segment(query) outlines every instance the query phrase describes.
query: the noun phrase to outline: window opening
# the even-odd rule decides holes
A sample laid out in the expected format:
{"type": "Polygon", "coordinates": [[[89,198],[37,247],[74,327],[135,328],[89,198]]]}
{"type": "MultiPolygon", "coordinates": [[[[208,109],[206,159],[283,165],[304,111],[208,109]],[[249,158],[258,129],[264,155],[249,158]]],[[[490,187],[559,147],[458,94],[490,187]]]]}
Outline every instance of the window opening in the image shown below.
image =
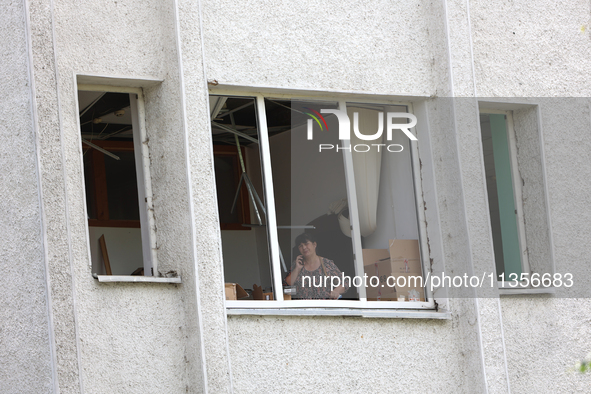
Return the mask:
{"type": "Polygon", "coordinates": [[[498,277],[509,280],[509,274],[515,274],[520,277],[522,270],[522,263],[520,242],[518,213],[521,208],[520,202],[516,200],[516,186],[514,173],[516,169],[512,167],[512,154],[511,138],[507,124],[507,116],[503,114],[481,114],[480,116],[483,152],[488,200],[496,268],[498,277]]]}
{"type": "Polygon", "coordinates": [[[80,114],[80,128],[82,144],[86,198],[90,244],[93,273],[106,274],[105,261],[99,239],[103,238],[113,275],[152,275],[152,265],[146,204],[146,194],[144,188],[144,176],[138,120],[136,94],[79,90],[78,95],[80,114]]]}
{"type": "MultiPolygon", "coordinates": [[[[393,123],[409,123],[409,107],[404,105],[374,104],[286,98],[250,98],[210,95],[210,102],[217,188],[227,295],[227,300],[277,300],[282,293],[282,307],[406,307],[425,308],[432,307],[432,302],[428,302],[422,285],[423,237],[418,215],[415,168],[417,164],[416,147],[402,130],[386,133],[389,115],[397,119],[393,123]],[[240,223],[250,231],[224,229],[225,216],[236,215],[228,201],[238,201],[245,194],[248,201],[251,224],[240,223]],[[236,186],[236,165],[216,159],[221,146],[239,153],[245,149],[245,170],[237,170],[253,179],[251,195],[246,180],[236,186]],[[314,283],[314,277],[337,276],[349,279],[336,295],[328,291],[301,289],[307,283],[314,283]],[[351,141],[339,140],[339,119],[333,114],[320,115],[323,109],[344,110],[351,121],[351,141]],[[366,136],[382,133],[382,138],[369,141],[355,136],[354,127],[366,136]],[[300,267],[297,259],[305,259],[309,255],[316,258],[316,265],[307,263],[300,267]],[[265,185],[272,191],[272,210],[267,212],[268,203],[265,185]],[[234,172],[234,178],[223,179],[217,172],[234,172]],[[403,281],[391,286],[388,277],[403,277],[403,281]],[[372,285],[364,278],[373,276],[380,281],[372,285]],[[254,208],[259,206],[261,214],[260,225],[254,208]],[[271,251],[274,246],[277,251],[276,261],[271,251]],[[355,278],[359,278],[365,282],[355,284],[355,278]],[[306,283],[302,273],[311,277],[306,283]],[[261,127],[261,116],[266,123],[261,127]]],[[[271,305],[257,302],[256,307],[271,305]]],[[[244,303],[229,303],[234,307],[244,303]]]]}
{"type": "MultiPolygon", "coordinates": [[[[382,136],[372,141],[361,140],[352,129],[351,135],[351,152],[355,189],[357,200],[356,212],[359,219],[359,229],[363,260],[363,272],[369,276],[375,276],[380,279],[365,288],[367,301],[425,301],[425,293],[420,279],[423,275],[420,247],[420,235],[417,212],[413,165],[413,151],[409,138],[399,130],[392,133],[390,140],[385,130],[388,114],[398,113],[403,114],[408,112],[408,106],[380,105],[371,105],[360,103],[347,103],[347,112],[353,128],[357,127],[362,134],[370,135],[383,128],[382,136]],[[388,282],[389,277],[396,277],[396,285],[392,286],[388,282]]],[[[400,123],[407,123],[399,119],[395,120],[400,123]]]]}
{"type": "Polygon", "coordinates": [[[260,289],[260,295],[274,299],[271,268],[269,261],[269,249],[266,202],[264,191],[258,126],[255,100],[251,98],[216,96],[210,96],[211,120],[219,215],[221,224],[221,231],[225,281],[231,284],[236,283],[245,289],[251,297],[255,287],[260,289]]]}
{"type": "MultiPolygon", "coordinates": [[[[330,298],[330,289],[326,287],[304,286],[307,277],[318,282],[326,275],[342,275],[352,277],[356,275],[352,241],[348,225],[347,190],[343,152],[319,152],[319,144],[335,145],[339,142],[337,133],[327,131],[339,129],[335,116],[318,117],[321,109],[338,109],[338,102],[274,99],[265,99],[269,131],[269,141],[278,235],[280,249],[287,261],[287,271],[282,273],[287,298],[302,299],[330,298]],[[313,119],[309,114],[315,115],[318,129],[311,142],[308,138],[308,121],[313,119]],[[300,268],[297,260],[313,260],[313,256],[307,256],[313,246],[317,259],[300,268]],[[305,238],[299,237],[305,233],[305,238]]],[[[358,300],[359,296],[356,287],[349,285],[339,289],[333,296],[346,300],[358,300]]]]}

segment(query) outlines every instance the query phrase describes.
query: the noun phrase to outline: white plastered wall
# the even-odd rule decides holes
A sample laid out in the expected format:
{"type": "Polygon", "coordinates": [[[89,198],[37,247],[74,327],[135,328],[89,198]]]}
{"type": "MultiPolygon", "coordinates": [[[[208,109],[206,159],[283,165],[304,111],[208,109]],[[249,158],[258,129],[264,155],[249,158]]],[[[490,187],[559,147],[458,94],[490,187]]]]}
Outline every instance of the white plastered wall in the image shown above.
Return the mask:
{"type": "MultiPolygon", "coordinates": [[[[315,3],[281,4],[267,3],[263,6],[255,3],[242,4],[204,1],[203,6],[207,79],[214,84],[276,88],[295,91],[305,90],[427,96],[439,92],[448,92],[448,67],[435,60],[448,58],[444,23],[445,11],[442,5],[419,1],[379,5],[328,3],[323,5],[324,12],[318,12],[315,3]],[[264,19],[264,24],[253,23],[264,19]]],[[[453,318],[447,321],[343,318],[327,317],[288,317],[232,316],[227,319],[234,389],[244,393],[260,387],[271,387],[277,391],[304,392],[308,390],[390,392],[420,386],[424,391],[455,392],[478,392],[485,386],[481,365],[482,356],[474,300],[452,302],[453,318]],[[429,366],[436,359],[446,359],[445,367],[433,369],[429,366]]],[[[462,232],[467,228],[457,210],[462,208],[462,186],[455,181],[458,172],[455,135],[435,129],[433,160],[437,165],[438,186],[443,185],[439,203],[446,212],[444,219],[453,217],[456,223],[444,224],[446,247],[446,258],[458,259],[458,253],[469,254],[462,232]]],[[[438,110],[432,105],[427,111],[438,110]]]]}
{"type": "MultiPolygon", "coordinates": [[[[46,307],[55,328],[56,359],[54,376],[49,380],[50,335],[39,331],[36,387],[59,386],[62,392],[149,392],[199,392],[251,391],[265,387],[291,392],[306,389],[386,392],[414,387],[443,392],[520,391],[557,387],[566,392],[583,387],[582,382],[559,373],[588,343],[588,323],[582,311],[587,301],[553,300],[544,297],[449,301],[452,320],[385,320],[332,317],[231,317],[226,321],[223,299],[223,277],[204,76],[219,84],[412,96],[532,95],[589,95],[586,75],[589,47],[588,3],[579,0],[550,10],[547,0],[535,6],[477,5],[470,1],[354,3],[325,2],[320,13],[316,2],[276,3],[213,1],[85,2],[44,0],[30,3],[32,69],[39,116],[38,138],[41,209],[33,200],[17,201],[32,227],[28,236],[40,229],[40,211],[45,213],[46,261],[51,305],[44,305],[39,292],[28,317],[44,328],[46,307]],[[99,285],[90,275],[76,106],[75,73],[126,78],[116,83],[144,86],[160,271],[177,270],[183,278],[182,286],[122,284],[99,285]],[[531,370],[524,349],[534,361],[543,360],[545,367],[531,370]],[[201,4],[203,8],[204,60],[201,44],[201,4]],[[433,360],[445,360],[443,367],[432,369],[433,360]],[[311,364],[317,373],[306,373],[311,364]]],[[[437,204],[444,261],[462,268],[493,268],[478,140],[476,102],[458,106],[427,100],[420,103],[428,119],[437,204]],[[439,122],[453,128],[437,130],[439,122]]],[[[585,255],[590,221],[586,219],[589,191],[582,177],[589,174],[589,132],[568,142],[545,124],[543,128],[550,213],[557,266],[585,255]]],[[[33,236],[30,244],[17,246],[36,259],[42,253],[41,238],[33,236]]],[[[31,139],[21,148],[27,164],[33,163],[31,139]]],[[[42,272],[37,266],[31,276],[40,285],[42,272]]],[[[29,166],[24,178],[38,184],[29,166]]],[[[14,123],[31,129],[27,116],[14,123]]],[[[35,189],[25,188],[22,196],[35,196],[35,189]]],[[[17,381],[29,376],[18,372],[17,381]]]]}
{"type": "MultiPolygon", "coordinates": [[[[390,93],[435,93],[441,96],[480,96],[587,95],[589,39],[589,2],[579,1],[564,7],[541,2],[534,6],[509,3],[478,4],[468,1],[446,1],[431,3],[406,3],[399,9],[385,11],[376,6],[369,10],[360,5],[326,6],[327,14],[311,15],[312,6],[298,5],[297,11],[285,6],[247,7],[236,13],[231,3],[205,3],[204,10],[208,78],[222,84],[302,89],[390,93]],[[385,18],[403,28],[387,31],[397,37],[386,42],[371,39],[385,18]],[[375,45],[358,45],[345,60],[334,53],[334,48],[347,48],[361,42],[371,42],[375,45]],[[416,63],[379,61],[395,54],[401,57],[408,55],[416,63]],[[339,26],[324,27],[324,19],[339,20],[339,26]],[[522,36],[514,39],[512,27],[519,25],[522,36]],[[403,32],[425,39],[418,45],[403,32]],[[251,21],[265,18],[265,26],[253,25],[251,21]],[[286,32],[280,24],[298,27],[286,32]],[[388,78],[380,77],[386,69],[388,78]]],[[[502,299],[450,300],[453,321],[433,330],[424,328],[441,323],[423,322],[415,323],[421,330],[408,329],[414,322],[347,321],[345,330],[330,318],[265,318],[231,317],[228,322],[235,386],[244,389],[273,383],[281,388],[307,387],[355,389],[354,374],[341,374],[342,360],[354,354],[357,362],[376,374],[368,384],[371,390],[389,390],[399,382],[406,384],[457,381],[467,393],[489,389],[495,392],[523,391],[533,383],[541,390],[554,385],[562,374],[554,373],[576,359],[568,340],[549,351],[534,346],[547,339],[546,318],[562,315],[559,305],[566,303],[571,311],[585,306],[573,301],[556,301],[556,308],[536,314],[535,323],[520,316],[537,302],[522,296],[502,299]],[[362,333],[373,332],[382,324],[402,342],[416,344],[412,352],[418,359],[432,360],[412,338],[418,337],[438,349],[447,348],[446,361],[452,359],[445,371],[459,367],[463,373],[438,377],[437,371],[421,376],[420,369],[405,376],[397,376],[395,367],[385,370],[377,366],[392,342],[379,347],[380,335],[371,336],[375,347],[362,342],[362,333]],[[526,357],[517,348],[526,332],[531,354],[541,357],[549,364],[545,372],[528,368],[526,357]],[[360,328],[359,338],[349,337],[350,342],[371,348],[370,355],[341,348],[343,339],[352,328],[360,328]],[[270,362],[255,371],[248,363],[249,355],[261,348],[267,349],[261,358],[270,362]],[[328,385],[314,374],[305,374],[302,366],[311,361],[314,367],[324,372],[317,375],[338,376],[328,385]],[[317,338],[308,344],[306,335],[293,334],[311,327],[317,338]],[[252,333],[265,332],[265,347],[252,333]],[[528,382],[516,383],[517,376],[522,376],[525,368],[528,382]],[[322,344],[334,352],[314,353],[322,344]],[[549,359],[556,355],[562,360],[556,365],[549,359]],[[277,342],[269,347],[267,338],[275,338],[277,342]]],[[[462,272],[492,272],[494,265],[480,150],[477,100],[460,103],[432,103],[427,105],[431,123],[433,155],[445,257],[462,272]]],[[[563,172],[545,181],[573,183],[556,194],[564,197],[568,190],[577,190],[579,207],[590,193],[567,173],[576,169],[589,169],[586,141],[576,151],[582,150],[573,166],[557,165],[563,172]]],[[[575,311],[554,324],[566,324],[576,332],[574,342],[584,349],[584,317],[575,318],[575,311]]],[[[587,235],[586,208],[571,210],[555,196],[548,209],[558,205],[577,217],[578,230],[587,235]]],[[[583,241],[573,254],[565,253],[576,230],[572,228],[564,238],[565,259],[585,256],[583,241]]],[[[577,384],[571,375],[560,387],[566,392],[577,384]]],[[[573,144],[567,144],[564,155],[553,155],[553,163],[561,163],[573,144]]],[[[552,302],[541,296],[540,309],[552,302]]],[[[580,139],[589,137],[579,131],[580,139]]]]}
{"type": "MultiPolygon", "coordinates": [[[[544,157],[544,173],[548,201],[539,201],[534,194],[529,196],[531,204],[547,204],[552,237],[551,244],[547,245],[553,255],[529,256],[533,272],[545,272],[546,259],[553,257],[554,272],[563,274],[571,271],[576,279],[584,281],[590,277],[588,243],[591,231],[589,202],[591,167],[589,156],[591,136],[591,120],[589,102],[584,97],[590,97],[589,72],[591,61],[588,55],[591,51],[591,4],[585,0],[564,2],[507,3],[496,1],[488,4],[471,2],[471,14],[475,72],[479,97],[514,97],[516,102],[521,97],[531,97],[537,103],[538,123],[544,157]],[[545,100],[536,97],[554,97],[545,100]],[[574,101],[570,97],[582,97],[574,101]]],[[[591,306],[588,299],[556,299],[550,296],[501,297],[502,313],[510,384],[513,392],[546,392],[550,386],[554,392],[574,392],[588,390],[588,377],[571,372],[576,361],[584,358],[591,348],[588,312],[591,306]],[[530,368],[532,361],[536,363],[537,368],[530,368]]],[[[543,233],[528,237],[528,242],[541,243],[546,239],[543,233]]],[[[537,222],[545,219],[538,216],[531,219],[537,222]]]]}
{"type": "Polygon", "coordinates": [[[48,275],[51,286],[49,290],[53,303],[49,313],[54,322],[57,359],[53,384],[62,392],[202,392],[205,385],[196,277],[196,258],[192,228],[191,195],[188,189],[187,148],[178,64],[175,7],[174,1],[81,3],[66,1],[44,0],[30,3],[33,64],[39,122],[37,133],[39,139],[41,188],[47,224],[46,230],[48,275]],[[144,88],[145,117],[150,157],[159,268],[162,273],[174,269],[183,279],[182,285],[156,284],[99,284],[92,276],[87,234],[80,137],[77,121],[76,75],[106,76],[103,80],[79,77],[81,81],[144,88]]]}
{"type": "Polygon", "coordinates": [[[2,243],[0,250],[0,271],[3,277],[0,291],[0,392],[47,393],[54,392],[53,375],[54,358],[47,292],[44,239],[42,229],[43,218],[37,162],[34,98],[31,94],[30,62],[28,45],[25,2],[5,3],[0,8],[0,46],[2,53],[0,60],[0,79],[2,86],[0,94],[0,197],[0,236],[2,243]]]}

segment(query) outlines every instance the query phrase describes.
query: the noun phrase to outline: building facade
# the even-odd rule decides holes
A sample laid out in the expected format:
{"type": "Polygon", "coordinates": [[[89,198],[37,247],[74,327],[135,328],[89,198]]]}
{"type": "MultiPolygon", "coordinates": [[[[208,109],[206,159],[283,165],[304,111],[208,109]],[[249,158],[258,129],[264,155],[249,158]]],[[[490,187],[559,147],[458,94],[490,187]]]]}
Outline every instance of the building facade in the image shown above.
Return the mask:
{"type": "MultiPolygon", "coordinates": [[[[524,393],[535,392],[587,392],[590,377],[569,371],[591,348],[588,238],[591,234],[591,163],[590,2],[415,0],[401,2],[143,1],[80,2],[60,0],[4,1],[2,9],[2,67],[0,169],[1,268],[5,279],[0,292],[0,393],[359,392],[524,393]],[[417,121],[407,135],[394,127],[396,143],[411,152],[406,161],[388,164],[386,152],[380,156],[382,176],[399,168],[408,182],[405,196],[392,180],[397,228],[386,239],[418,239],[423,277],[445,274],[491,279],[492,286],[436,286],[413,302],[379,303],[359,293],[346,300],[320,302],[290,301],[277,290],[268,301],[226,300],[225,282],[281,289],[295,234],[342,197],[351,205],[348,239],[354,273],[362,275],[364,250],[377,249],[364,234],[360,185],[377,171],[371,166],[360,176],[351,150],[342,149],[331,174],[342,173],[341,193],[318,193],[324,205],[299,207],[310,217],[292,210],[309,192],[297,195],[293,130],[309,125],[295,108],[299,101],[315,110],[359,108],[412,114],[417,121]],[[261,150],[232,148],[232,171],[249,174],[253,189],[240,192],[241,219],[222,218],[221,171],[216,162],[233,140],[244,146],[247,135],[261,150]],[[137,217],[117,216],[109,192],[131,184],[138,189],[137,217]],[[131,166],[134,182],[121,175],[119,187],[109,182],[124,170],[109,167],[104,150],[131,166]],[[521,288],[506,288],[496,280],[501,271],[533,281],[521,288]],[[289,215],[303,218],[290,224],[291,233],[282,236],[281,226],[289,215]],[[283,159],[292,183],[278,176],[283,159]],[[534,274],[551,279],[548,285],[533,283],[534,274]],[[513,215],[511,229],[504,227],[504,212],[513,215]],[[506,142],[491,137],[500,126],[506,142]],[[111,260],[108,274],[104,259],[107,248],[111,260]],[[261,228],[242,229],[256,219],[261,228]],[[510,267],[511,253],[517,256],[517,268],[510,267]],[[142,266],[144,275],[129,275],[142,266]]],[[[309,171],[321,173],[323,160],[309,171]]],[[[330,130],[336,119],[325,116],[330,130]]]]}

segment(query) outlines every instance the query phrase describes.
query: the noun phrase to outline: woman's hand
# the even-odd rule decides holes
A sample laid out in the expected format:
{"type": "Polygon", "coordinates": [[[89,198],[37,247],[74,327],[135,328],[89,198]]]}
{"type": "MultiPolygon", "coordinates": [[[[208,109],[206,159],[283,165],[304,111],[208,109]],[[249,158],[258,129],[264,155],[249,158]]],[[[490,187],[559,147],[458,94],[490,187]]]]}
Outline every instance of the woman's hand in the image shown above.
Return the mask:
{"type": "Polygon", "coordinates": [[[300,266],[298,267],[303,268],[304,264],[304,259],[303,255],[299,255],[298,257],[297,255],[296,262],[297,266],[300,266]]]}
{"type": "Polygon", "coordinates": [[[339,287],[335,289],[329,294],[329,298],[332,299],[337,299],[341,296],[344,289],[343,287],[339,287]]]}
{"type": "Polygon", "coordinates": [[[286,276],[285,281],[288,285],[293,286],[294,282],[297,278],[300,272],[304,266],[304,259],[302,255],[299,255],[296,259],[296,264],[292,272],[291,272],[286,276]],[[292,279],[293,276],[293,281],[292,279]]]}

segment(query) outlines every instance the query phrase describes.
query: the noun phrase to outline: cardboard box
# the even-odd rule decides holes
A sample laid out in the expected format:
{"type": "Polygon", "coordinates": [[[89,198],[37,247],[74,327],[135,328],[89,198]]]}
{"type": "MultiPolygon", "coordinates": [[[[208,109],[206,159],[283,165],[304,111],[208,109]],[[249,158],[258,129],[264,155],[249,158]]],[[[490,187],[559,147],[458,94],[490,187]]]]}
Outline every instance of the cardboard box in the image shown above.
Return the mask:
{"type": "Polygon", "coordinates": [[[389,240],[389,252],[392,265],[392,274],[396,275],[401,274],[415,274],[422,275],[422,270],[420,256],[419,245],[418,240],[389,240]]]}
{"type": "Polygon", "coordinates": [[[363,252],[363,258],[364,266],[373,264],[377,262],[378,264],[384,262],[390,262],[390,254],[388,249],[363,249],[362,254],[363,252]]]}
{"type": "Polygon", "coordinates": [[[236,283],[225,283],[225,288],[226,300],[237,300],[239,299],[248,297],[248,293],[238,284],[236,283]]]}
{"type": "Polygon", "coordinates": [[[253,284],[253,299],[256,300],[274,300],[273,292],[263,292],[263,290],[261,286],[257,286],[256,284],[253,284]]]}
{"type": "MultiPolygon", "coordinates": [[[[391,284],[395,285],[394,287],[386,286],[388,285],[380,280],[380,287],[376,288],[369,286],[366,289],[366,296],[368,301],[397,301],[399,296],[404,296],[406,301],[411,301],[410,294],[412,290],[416,291],[415,296],[418,295],[418,301],[425,301],[424,287],[419,287],[421,281],[413,279],[421,276],[417,274],[400,274],[396,276],[397,282],[394,284],[391,279],[391,284]],[[403,286],[398,286],[398,283],[405,285],[403,286]],[[381,287],[382,283],[385,287],[381,287]],[[399,278],[405,278],[403,279],[397,279],[399,278]]],[[[366,273],[370,276],[370,274],[367,269],[372,267],[366,267],[366,273]]]]}
{"type": "Polygon", "coordinates": [[[365,273],[368,277],[368,285],[366,288],[366,295],[367,299],[380,300],[392,300],[396,299],[396,289],[387,285],[387,279],[392,273],[392,268],[390,256],[388,249],[363,249],[363,253],[364,269],[365,273]],[[377,287],[372,287],[370,280],[371,276],[376,276],[380,279],[377,287]]]}
{"type": "Polygon", "coordinates": [[[424,288],[417,286],[410,286],[415,284],[413,279],[409,282],[408,277],[422,276],[422,268],[421,264],[418,240],[389,240],[389,249],[363,249],[364,270],[368,277],[368,285],[366,288],[366,296],[368,300],[393,301],[397,301],[398,296],[404,296],[406,301],[410,300],[410,291],[415,290],[418,294],[420,301],[425,301],[424,288]],[[391,278],[388,284],[388,277],[404,277],[396,283],[402,283],[406,286],[390,286],[395,284],[391,278]],[[372,287],[370,279],[373,275],[379,277],[379,282],[377,287],[372,287]]]}

